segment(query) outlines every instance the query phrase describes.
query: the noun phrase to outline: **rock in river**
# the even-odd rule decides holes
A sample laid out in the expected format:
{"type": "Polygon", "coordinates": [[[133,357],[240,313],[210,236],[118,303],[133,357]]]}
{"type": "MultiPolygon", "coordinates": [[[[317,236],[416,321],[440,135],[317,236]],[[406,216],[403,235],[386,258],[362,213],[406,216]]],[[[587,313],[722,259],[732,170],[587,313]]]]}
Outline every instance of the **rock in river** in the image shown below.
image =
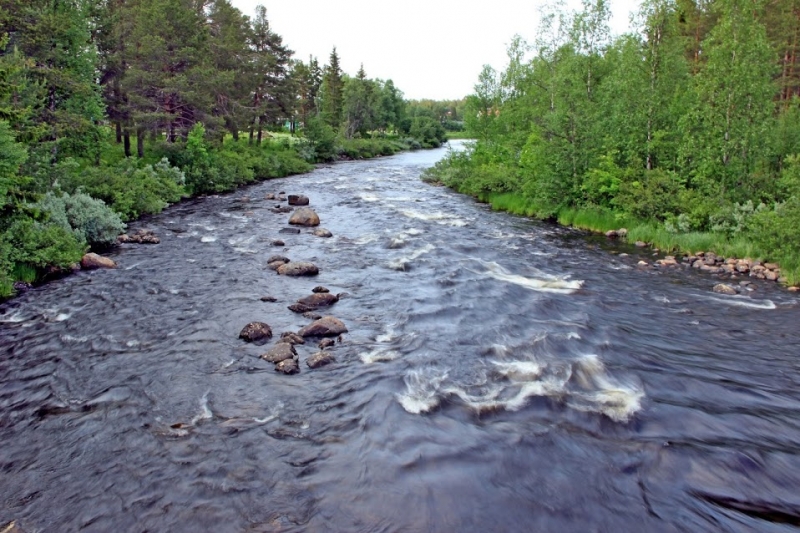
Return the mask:
{"type": "Polygon", "coordinates": [[[113,268],[117,266],[115,262],[109,258],[101,256],[95,253],[86,253],[81,260],[81,267],[84,269],[113,268]]]}
{"type": "Polygon", "coordinates": [[[278,373],[279,372],[286,374],[296,374],[300,371],[298,363],[295,359],[286,359],[276,364],[275,369],[278,373]]]}
{"type": "Polygon", "coordinates": [[[713,287],[713,292],[722,294],[731,295],[736,295],[737,293],[736,289],[730,285],[724,284],[718,284],[713,287]]]}
{"type": "Polygon", "coordinates": [[[344,323],[340,320],[332,316],[325,316],[302,328],[298,333],[301,337],[318,336],[337,336],[348,331],[344,323]]]}
{"type": "Polygon", "coordinates": [[[321,223],[319,217],[313,209],[306,207],[300,207],[293,213],[289,220],[289,224],[305,226],[317,226],[321,223]]]}
{"type": "Polygon", "coordinates": [[[323,286],[317,286],[312,289],[313,294],[314,293],[326,293],[330,292],[329,289],[323,286]]]}
{"type": "Polygon", "coordinates": [[[330,306],[339,301],[338,296],[330,293],[315,293],[298,300],[297,303],[314,308],[330,306]]]}
{"type": "Polygon", "coordinates": [[[258,344],[262,344],[272,337],[272,332],[271,328],[268,324],[261,322],[251,322],[242,329],[239,335],[240,338],[248,342],[253,342],[258,344]]]}
{"type": "Polygon", "coordinates": [[[293,195],[289,194],[288,197],[288,204],[292,206],[304,206],[309,205],[309,198],[303,195],[293,195]]]}
{"type": "Polygon", "coordinates": [[[335,357],[328,352],[319,352],[309,357],[306,362],[309,368],[314,369],[327,365],[331,363],[335,362],[335,357]]]}
{"type": "Polygon", "coordinates": [[[313,276],[319,273],[318,267],[312,263],[306,262],[290,262],[279,266],[277,269],[278,274],[288,276],[313,276]]]}
{"type": "Polygon", "coordinates": [[[294,347],[291,343],[279,342],[267,352],[261,355],[260,358],[271,363],[279,363],[285,360],[295,358],[297,353],[294,347]]]}
{"type": "Polygon", "coordinates": [[[311,233],[314,235],[318,237],[327,238],[329,238],[333,236],[331,232],[328,230],[324,228],[317,228],[311,233]]]}

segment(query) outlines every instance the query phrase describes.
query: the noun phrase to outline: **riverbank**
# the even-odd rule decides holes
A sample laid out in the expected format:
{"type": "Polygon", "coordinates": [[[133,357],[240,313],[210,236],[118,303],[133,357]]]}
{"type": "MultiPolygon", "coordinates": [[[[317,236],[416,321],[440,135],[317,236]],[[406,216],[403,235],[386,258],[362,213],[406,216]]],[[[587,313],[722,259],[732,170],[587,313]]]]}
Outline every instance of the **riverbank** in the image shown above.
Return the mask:
{"type": "MultiPolygon", "coordinates": [[[[795,257],[787,257],[774,254],[757,243],[743,236],[732,238],[725,234],[713,232],[688,232],[682,233],[670,232],[662,225],[644,222],[623,214],[605,210],[589,209],[561,209],[552,221],[562,225],[608,235],[641,247],[647,246],[660,252],[682,255],[687,258],[696,258],[708,255],[721,259],[720,265],[709,265],[722,270],[722,264],[733,264],[726,261],[746,262],[753,266],[774,265],[775,268],[748,270],[736,273],[757,277],[761,273],[761,279],[768,279],[764,271],[780,272],[777,276],[770,275],[772,281],[779,282],[791,288],[800,285],[800,261],[795,257]],[[625,231],[619,232],[622,227],[625,231]]],[[[529,217],[538,218],[534,205],[520,195],[505,193],[504,194],[472,195],[479,201],[490,204],[492,209],[529,217]]]]}

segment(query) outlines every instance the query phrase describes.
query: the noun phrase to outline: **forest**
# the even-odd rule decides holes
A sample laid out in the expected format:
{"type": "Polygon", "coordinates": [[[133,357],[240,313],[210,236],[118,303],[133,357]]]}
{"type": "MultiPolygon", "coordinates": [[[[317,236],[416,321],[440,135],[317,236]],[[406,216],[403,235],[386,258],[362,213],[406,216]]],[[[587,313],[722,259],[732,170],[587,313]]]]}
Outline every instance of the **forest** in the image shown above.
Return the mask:
{"type": "Polygon", "coordinates": [[[298,60],[281,37],[272,30],[263,5],[250,18],[226,0],[0,0],[0,297],[11,295],[17,286],[69,271],[88,248],[101,249],[113,245],[128,221],[157,212],[186,196],[227,191],[252,181],[309,171],[316,162],[391,154],[401,150],[439,146],[446,138],[445,119],[437,116],[433,105],[409,105],[392,81],[368,78],[363,66],[353,77],[342,71],[335,47],[324,66],[314,57],[298,60]]]}
{"type": "Polygon", "coordinates": [[[463,111],[468,134],[477,140],[466,152],[452,153],[423,177],[492,203],[495,208],[599,231],[626,227],[629,241],[646,241],[664,250],[715,251],[719,254],[780,262],[785,282],[800,282],[800,69],[796,63],[800,33],[800,4],[795,0],[645,0],[635,17],[635,30],[620,36],[611,36],[609,6],[605,0],[584,0],[581,10],[572,13],[559,4],[545,8],[539,33],[532,43],[515,37],[508,48],[508,64],[501,72],[485,66],[463,111]]]}

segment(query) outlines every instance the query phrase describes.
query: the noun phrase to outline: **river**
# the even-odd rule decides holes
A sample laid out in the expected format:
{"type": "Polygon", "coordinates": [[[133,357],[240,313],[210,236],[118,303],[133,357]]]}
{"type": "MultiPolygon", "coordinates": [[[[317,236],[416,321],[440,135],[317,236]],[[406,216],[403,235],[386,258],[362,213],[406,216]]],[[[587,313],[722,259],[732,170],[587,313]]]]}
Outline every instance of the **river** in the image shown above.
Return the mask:
{"type": "Polygon", "coordinates": [[[688,269],[641,269],[635,263],[652,255],[584,233],[497,212],[464,196],[420,182],[419,174],[445,153],[435,150],[321,167],[309,174],[254,185],[229,195],[188,200],[132,227],[152,228],[161,239],[159,246],[125,245],[112,253],[119,269],[84,272],[30,290],[0,307],[0,528],[13,520],[24,532],[267,531],[471,532],[500,531],[797,531],[800,521],[800,314],[797,296],[762,281],[738,297],[712,294],[717,278],[688,269]],[[237,339],[241,327],[255,319],[269,323],[275,333],[296,331],[310,320],[285,308],[319,284],[345,296],[329,310],[350,328],[333,350],[337,363],[312,371],[304,364],[316,343],[299,346],[301,374],[284,376],[258,357],[266,349],[237,339]],[[273,213],[267,192],[305,193],[333,238],[278,233],[290,215],[273,213]],[[319,265],[317,278],[288,278],[266,268],[266,258],[277,253],[319,265]]]}

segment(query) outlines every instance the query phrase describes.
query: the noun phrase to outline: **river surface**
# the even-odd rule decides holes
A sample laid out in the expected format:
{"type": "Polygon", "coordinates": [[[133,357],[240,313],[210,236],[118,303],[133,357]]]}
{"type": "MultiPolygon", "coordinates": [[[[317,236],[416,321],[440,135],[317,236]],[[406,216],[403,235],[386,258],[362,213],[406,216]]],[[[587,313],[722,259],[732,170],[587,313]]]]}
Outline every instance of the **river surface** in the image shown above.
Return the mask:
{"type": "Polygon", "coordinates": [[[664,271],[637,268],[638,251],[617,246],[630,257],[614,255],[605,239],[497,212],[449,190],[422,184],[418,175],[445,153],[435,150],[322,167],[309,174],[254,185],[230,195],[190,200],[133,226],[154,229],[161,245],[124,245],[112,254],[120,268],[79,273],[29,291],[0,307],[0,528],[13,520],[27,532],[295,531],[444,532],[529,531],[797,531],[800,524],[800,311],[796,296],[762,281],[739,297],[712,294],[717,278],[681,268],[664,271]],[[329,310],[350,328],[333,350],[337,364],[309,371],[304,360],[317,351],[314,343],[298,346],[302,373],[286,377],[258,357],[269,347],[247,344],[236,337],[248,321],[266,321],[276,333],[298,330],[310,320],[285,308],[319,284],[345,296],[329,310]],[[273,213],[267,192],[305,193],[334,238],[278,233],[290,215],[273,213]],[[317,278],[286,278],[266,268],[266,258],[277,253],[319,265],[317,278]]]}

